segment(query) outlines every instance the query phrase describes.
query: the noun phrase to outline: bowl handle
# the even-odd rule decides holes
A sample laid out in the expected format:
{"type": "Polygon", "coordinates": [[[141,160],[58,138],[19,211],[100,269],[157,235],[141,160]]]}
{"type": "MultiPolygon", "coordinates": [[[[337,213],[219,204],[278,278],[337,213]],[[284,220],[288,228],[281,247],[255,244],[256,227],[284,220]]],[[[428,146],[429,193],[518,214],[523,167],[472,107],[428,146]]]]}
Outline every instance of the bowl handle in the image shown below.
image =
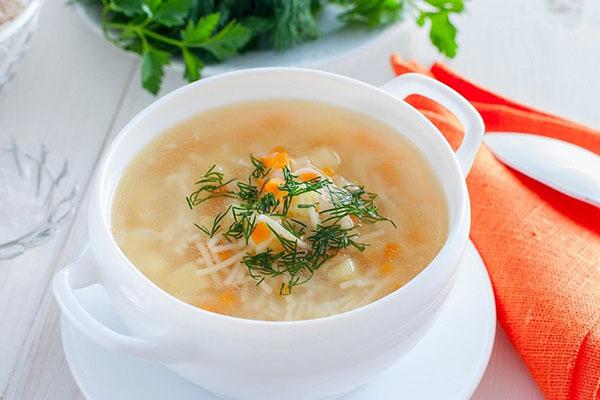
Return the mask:
{"type": "Polygon", "coordinates": [[[417,94],[434,100],[446,108],[455,115],[462,125],[464,129],[464,136],[461,144],[456,153],[456,156],[463,172],[464,176],[467,176],[482,140],[484,129],[483,120],[475,108],[463,97],[458,93],[446,85],[434,79],[428,77],[422,74],[414,73],[406,73],[384,84],[381,89],[403,100],[408,96],[413,94],[417,94]]]}
{"type": "Polygon", "coordinates": [[[96,342],[111,350],[128,354],[151,360],[163,362],[177,362],[186,361],[193,352],[189,347],[167,345],[166,334],[150,337],[137,337],[119,333],[106,326],[92,316],[82,305],[78,300],[74,290],[90,286],[100,282],[95,265],[95,261],[88,246],[81,257],[57,273],[53,281],[53,289],[56,300],[65,317],[82,333],[96,342]]]}

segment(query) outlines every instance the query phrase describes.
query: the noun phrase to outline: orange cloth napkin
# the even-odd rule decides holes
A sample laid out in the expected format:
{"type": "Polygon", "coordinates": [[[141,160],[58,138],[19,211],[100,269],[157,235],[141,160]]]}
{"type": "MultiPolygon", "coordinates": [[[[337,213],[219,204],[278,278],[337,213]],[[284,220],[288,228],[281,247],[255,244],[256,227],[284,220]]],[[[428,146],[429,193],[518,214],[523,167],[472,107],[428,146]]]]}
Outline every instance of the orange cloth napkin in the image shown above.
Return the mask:
{"type": "MultiPolygon", "coordinates": [[[[549,399],[600,399],[600,210],[555,191],[513,170],[497,161],[488,149],[482,146],[467,181],[472,203],[472,218],[471,237],[486,264],[494,288],[499,320],[545,395],[549,399]]],[[[392,66],[397,75],[409,72],[425,73],[455,89],[471,102],[481,114],[488,131],[512,131],[532,133],[562,139],[600,154],[600,132],[522,105],[501,97],[469,82],[441,64],[435,63],[429,71],[413,62],[404,62],[397,56],[392,56],[392,66]]],[[[462,139],[462,127],[451,114],[433,101],[417,96],[409,96],[408,102],[423,112],[444,134],[455,150],[462,139]]],[[[581,107],[596,107],[590,103],[581,107]]]]}

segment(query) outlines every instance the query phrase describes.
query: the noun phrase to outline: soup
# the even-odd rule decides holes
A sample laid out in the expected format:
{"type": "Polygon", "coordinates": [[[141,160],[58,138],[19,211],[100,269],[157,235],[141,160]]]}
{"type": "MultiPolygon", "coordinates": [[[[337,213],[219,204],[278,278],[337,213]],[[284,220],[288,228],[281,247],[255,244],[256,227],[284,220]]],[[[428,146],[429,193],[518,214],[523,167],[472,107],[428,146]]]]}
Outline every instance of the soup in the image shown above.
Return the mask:
{"type": "Polygon", "coordinates": [[[112,232],[121,250],[141,272],[162,289],[189,304],[218,313],[256,320],[297,320],[323,317],[351,310],[375,301],[406,284],[429,264],[445,242],[448,226],[447,206],[439,183],[425,160],[415,147],[386,125],[364,115],[327,104],[297,100],[244,102],[211,110],[192,117],[160,135],[136,156],[121,178],[112,203],[112,232]]]}

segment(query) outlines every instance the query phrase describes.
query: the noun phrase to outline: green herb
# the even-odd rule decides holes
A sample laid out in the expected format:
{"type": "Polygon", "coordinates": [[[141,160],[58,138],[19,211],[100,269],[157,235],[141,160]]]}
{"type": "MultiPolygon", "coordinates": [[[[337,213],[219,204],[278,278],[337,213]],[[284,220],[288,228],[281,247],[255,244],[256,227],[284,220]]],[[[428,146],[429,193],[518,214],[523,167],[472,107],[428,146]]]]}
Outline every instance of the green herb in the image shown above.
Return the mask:
{"type": "Polygon", "coordinates": [[[282,246],[283,251],[276,253],[269,248],[262,252],[253,255],[247,254],[242,260],[248,269],[251,276],[257,280],[259,285],[267,277],[286,275],[288,280],[280,289],[280,294],[290,294],[295,286],[302,284],[311,279],[314,273],[326,262],[337,255],[340,251],[352,247],[361,252],[365,250],[368,245],[354,240],[357,236],[353,228],[343,228],[337,225],[318,225],[306,239],[311,245],[310,250],[300,250],[296,241],[285,238],[271,229],[273,233],[282,246]]]}
{"type": "Polygon", "coordinates": [[[237,239],[242,239],[243,237],[245,243],[248,244],[251,233],[253,232],[256,224],[256,215],[253,209],[246,205],[242,206],[233,206],[231,209],[234,221],[222,235],[228,240],[237,239]]]}
{"type": "Polygon", "coordinates": [[[417,8],[419,12],[417,22],[419,26],[423,26],[429,20],[430,28],[430,39],[440,52],[449,57],[455,57],[458,46],[456,40],[457,30],[450,18],[451,14],[461,13],[464,9],[463,0],[425,0],[425,6],[422,8],[417,8]]]}
{"type": "Polygon", "coordinates": [[[264,178],[265,177],[270,173],[271,169],[267,168],[261,160],[253,156],[251,156],[251,161],[253,165],[255,168],[253,172],[251,174],[251,178],[254,179],[264,178]]]}
{"type": "MultiPolygon", "coordinates": [[[[260,180],[267,178],[270,172],[258,158],[250,157],[254,168],[245,181],[236,181],[238,192],[226,190],[226,186],[235,180],[225,181],[223,174],[216,170],[216,166],[212,166],[196,184],[201,186],[186,198],[191,209],[205,201],[220,197],[228,197],[233,199],[233,204],[214,218],[211,228],[195,225],[210,238],[220,232],[229,241],[243,239],[247,245],[256,226],[257,215],[262,214],[278,218],[281,224],[295,239],[291,239],[279,233],[268,224],[267,226],[283,250],[276,252],[270,248],[255,254],[246,254],[242,259],[250,274],[259,284],[267,277],[286,276],[287,280],[280,288],[280,294],[290,294],[293,288],[311,279],[315,271],[332,258],[338,255],[340,251],[351,248],[363,252],[369,244],[357,241],[358,236],[355,226],[349,228],[341,226],[340,222],[343,217],[352,217],[363,223],[389,222],[395,226],[394,222],[380,214],[375,203],[377,195],[366,191],[363,186],[348,185],[341,188],[335,187],[330,180],[317,177],[308,181],[301,181],[285,166],[282,171],[284,179],[278,188],[286,193],[282,203],[271,193],[263,193],[264,183],[259,185],[260,180]],[[313,229],[308,232],[306,224],[287,215],[292,201],[296,197],[309,192],[328,194],[332,207],[319,213],[326,218],[313,229]],[[234,221],[227,227],[222,227],[222,221],[228,213],[234,221]],[[301,239],[306,245],[298,246],[301,239]]],[[[317,204],[304,203],[296,205],[299,208],[316,208],[317,204]]]]}
{"type": "Polygon", "coordinates": [[[320,193],[320,190],[324,187],[331,184],[329,180],[318,177],[307,181],[299,181],[297,176],[293,175],[286,166],[283,170],[284,183],[278,186],[279,190],[286,192],[284,198],[282,215],[287,215],[292,202],[293,198],[309,192],[313,192],[320,193]]]}
{"type": "Polygon", "coordinates": [[[388,24],[396,21],[401,17],[401,13],[404,6],[405,1],[389,0],[336,0],[336,3],[349,8],[339,16],[342,21],[356,23],[363,23],[370,27],[375,27],[388,24]]]}
{"type": "Polygon", "coordinates": [[[220,172],[216,171],[216,165],[213,165],[204,175],[199,181],[195,182],[195,184],[200,186],[197,190],[191,193],[186,199],[188,206],[192,209],[196,206],[210,199],[221,197],[234,197],[234,193],[226,189],[226,186],[234,180],[224,181],[224,175],[220,172]]]}
{"type": "Polygon", "coordinates": [[[387,25],[397,21],[406,15],[414,16],[420,26],[429,25],[431,42],[444,54],[452,58],[456,53],[456,30],[450,17],[463,11],[463,0],[76,0],[88,6],[95,5],[102,8],[102,22],[105,36],[116,45],[141,56],[141,75],[143,87],[155,95],[160,89],[165,66],[169,65],[174,57],[181,59],[185,65],[184,78],[190,82],[201,78],[201,72],[205,64],[221,62],[240,53],[260,49],[271,49],[282,51],[307,41],[317,39],[320,33],[316,22],[324,6],[337,6],[338,18],[346,24],[358,24],[373,28],[387,25]]]}
{"type": "Polygon", "coordinates": [[[231,208],[231,206],[229,206],[226,210],[218,214],[217,215],[213,221],[212,226],[210,230],[207,228],[203,226],[197,225],[199,224],[194,224],[197,228],[204,232],[205,234],[211,238],[221,229],[221,225],[220,224],[224,217],[230,212],[231,208]]]}
{"type": "Polygon", "coordinates": [[[371,223],[379,221],[389,221],[395,228],[395,224],[387,218],[380,215],[375,204],[376,194],[365,191],[363,186],[347,185],[342,188],[338,188],[333,186],[326,186],[334,207],[319,212],[326,217],[325,222],[335,221],[336,222],[347,216],[355,217],[362,222],[371,223]]]}

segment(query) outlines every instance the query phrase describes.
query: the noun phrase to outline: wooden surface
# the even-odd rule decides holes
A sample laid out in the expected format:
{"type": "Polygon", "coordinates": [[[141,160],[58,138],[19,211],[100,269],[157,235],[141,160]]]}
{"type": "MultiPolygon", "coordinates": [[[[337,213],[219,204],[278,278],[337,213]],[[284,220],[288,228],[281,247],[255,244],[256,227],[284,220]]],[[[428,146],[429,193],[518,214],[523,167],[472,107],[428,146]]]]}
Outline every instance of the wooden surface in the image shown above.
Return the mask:
{"type": "MultiPolygon", "coordinates": [[[[52,153],[68,157],[81,188],[84,204],[89,180],[100,155],[110,139],[134,115],[154,99],[139,88],[138,60],[108,44],[89,30],[74,12],[60,0],[48,0],[43,8],[40,25],[20,71],[0,96],[0,140],[11,137],[40,140],[48,144],[52,153]]],[[[460,72],[483,85],[536,107],[600,128],[600,114],[597,109],[600,90],[600,15],[592,0],[584,2],[581,18],[569,19],[552,14],[547,10],[551,0],[479,0],[469,2],[469,14],[460,18],[460,53],[450,64],[460,72]]],[[[0,399],[83,399],[66,365],[60,342],[59,313],[51,294],[50,281],[55,272],[79,254],[86,240],[85,203],[77,214],[52,241],[11,261],[0,263],[0,399]]],[[[541,394],[503,331],[499,327],[492,357],[482,382],[474,395],[474,399],[540,399],[541,394]]],[[[426,43],[423,32],[416,32],[408,42],[399,30],[398,36],[381,43],[353,59],[327,68],[375,83],[383,82],[392,76],[386,62],[389,52],[397,51],[425,62],[433,60],[434,54],[426,43]]],[[[166,93],[184,83],[176,74],[168,73],[162,93],[166,93]]]]}

